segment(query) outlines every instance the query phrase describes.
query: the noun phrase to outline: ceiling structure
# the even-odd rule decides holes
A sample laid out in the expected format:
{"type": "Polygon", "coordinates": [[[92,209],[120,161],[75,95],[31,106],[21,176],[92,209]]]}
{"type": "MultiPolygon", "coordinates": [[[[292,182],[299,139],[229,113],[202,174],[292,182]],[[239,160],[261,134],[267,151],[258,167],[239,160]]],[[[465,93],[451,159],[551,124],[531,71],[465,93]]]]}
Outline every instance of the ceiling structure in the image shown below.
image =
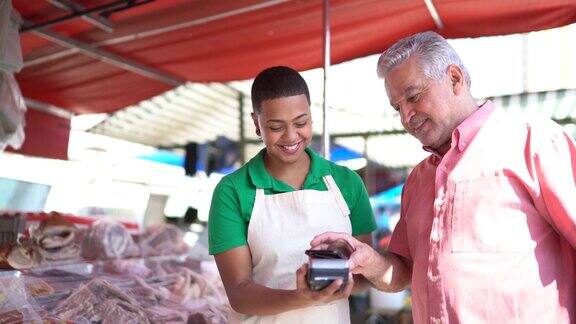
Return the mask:
{"type": "MultiPolygon", "coordinates": [[[[246,156],[251,158],[262,146],[255,134],[255,129],[250,116],[250,98],[246,96],[239,96],[238,92],[221,84],[211,84],[207,85],[190,83],[115,113],[90,129],[91,132],[155,147],[172,149],[182,148],[189,142],[203,143],[215,140],[219,136],[224,136],[234,141],[247,143],[246,156]],[[240,112],[245,127],[241,127],[240,112]],[[239,109],[241,101],[246,109],[239,109]]],[[[351,109],[332,109],[331,113],[332,131],[334,142],[360,153],[365,153],[374,161],[384,166],[395,168],[415,165],[427,155],[416,139],[405,133],[398,117],[392,114],[382,114],[370,113],[370,119],[363,113],[358,113],[351,109]]],[[[576,139],[576,89],[557,90],[492,97],[479,100],[490,99],[498,106],[509,112],[524,115],[528,113],[539,118],[549,118],[564,126],[568,133],[576,139]]],[[[313,120],[318,120],[321,115],[321,106],[317,104],[312,106],[313,120]]],[[[321,136],[321,128],[316,127],[314,131],[316,136],[321,136]]]]}
{"type": "MultiPolygon", "coordinates": [[[[64,120],[63,114],[112,113],[111,117],[92,131],[158,146],[178,145],[187,140],[201,140],[213,136],[214,132],[235,139],[251,141],[250,122],[246,122],[248,112],[244,109],[244,130],[240,129],[240,106],[249,107],[246,97],[232,87],[217,83],[251,78],[263,68],[273,65],[289,65],[301,71],[322,66],[322,0],[245,0],[223,1],[199,0],[135,0],[127,1],[99,0],[12,0],[13,4],[26,22],[20,34],[25,66],[16,77],[29,105],[53,115],[56,110],[64,120]],[[155,125],[151,126],[144,120],[152,120],[155,125]]],[[[471,37],[517,33],[557,27],[576,22],[576,2],[572,0],[536,0],[514,1],[484,0],[332,0],[330,13],[331,27],[331,62],[337,63],[381,52],[398,39],[415,32],[433,29],[448,38],[471,37]]],[[[381,125],[366,125],[365,131],[387,132],[381,125]]],[[[356,130],[334,129],[343,139],[356,130]]],[[[24,152],[34,155],[34,143],[25,142],[24,152]]],[[[365,116],[351,116],[359,122],[350,124],[362,125],[367,123],[365,116]]],[[[36,132],[35,119],[28,121],[27,132],[36,132]]],[[[57,134],[61,134],[64,126],[60,123],[57,134]]],[[[50,128],[47,120],[42,129],[50,128]]]]}

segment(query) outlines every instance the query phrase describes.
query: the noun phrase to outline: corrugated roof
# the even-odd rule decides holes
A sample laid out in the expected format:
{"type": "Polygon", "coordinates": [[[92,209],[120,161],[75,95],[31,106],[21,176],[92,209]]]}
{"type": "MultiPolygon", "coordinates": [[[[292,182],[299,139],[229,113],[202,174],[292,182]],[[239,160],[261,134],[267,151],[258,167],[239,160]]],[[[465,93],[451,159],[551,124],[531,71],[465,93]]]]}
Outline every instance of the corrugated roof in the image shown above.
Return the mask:
{"type": "MultiPolygon", "coordinates": [[[[246,158],[252,157],[262,146],[258,142],[250,115],[251,109],[250,97],[238,90],[220,83],[206,84],[194,84],[190,83],[138,104],[117,112],[90,130],[92,132],[122,139],[155,147],[176,148],[182,147],[189,142],[203,143],[214,140],[221,135],[235,141],[240,141],[240,97],[243,103],[244,139],[248,144],[246,148],[246,158]]],[[[367,152],[370,159],[388,167],[412,167],[429,154],[422,150],[419,142],[409,135],[404,133],[398,116],[390,114],[376,114],[368,113],[356,107],[331,109],[329,118],[331,134],[335,142],[360,153],[367,152]]],[[[561,90],[509,95],[490,98],[497,105],[513,113],[533,115],[545,118],[551,118],[564,125],[571,134],[576,137],[576,89],[561,89],[561,90]]],[[[313,120],[316,120],[315,135],[321,135],[321,107],[313,103],[312,110],[313,120]]],[[[390,107],[382,110],[391,111],[390,107]]]]}

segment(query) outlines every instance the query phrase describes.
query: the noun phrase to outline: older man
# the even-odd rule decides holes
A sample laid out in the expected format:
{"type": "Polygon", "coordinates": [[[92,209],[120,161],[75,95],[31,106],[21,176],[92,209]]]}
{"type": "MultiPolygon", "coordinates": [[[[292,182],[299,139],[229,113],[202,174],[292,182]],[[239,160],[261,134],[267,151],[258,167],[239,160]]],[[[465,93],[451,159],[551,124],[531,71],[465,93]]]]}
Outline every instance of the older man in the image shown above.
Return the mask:
{"type": "Polygon", "coordinates": [[[392,106],[398,111],[404,128],[421,142],[423,146],[431,155],[416,166],[406,181],[402,197],[401,218],[395,229],[387,254],[380,255],[370,247],[344,234],[326,233],[316,237],[310,244],[317,247],[339,238],[347,239],[356,249],[351,259],[352,272],[364,274],[377,288],[388,291],[397,291],[411,284],[413,296],[413,315],[416,323],[576,323],[576,146],[572,138],[551,121],[528,122],[506,115],[489,101],[478,104],[470,92],[470,77],[460,58],[447,41],[434,32],[423,32],[401,40],[382,54],[378,63],[378,73],[385,81],[386,90],[392,106]]]}

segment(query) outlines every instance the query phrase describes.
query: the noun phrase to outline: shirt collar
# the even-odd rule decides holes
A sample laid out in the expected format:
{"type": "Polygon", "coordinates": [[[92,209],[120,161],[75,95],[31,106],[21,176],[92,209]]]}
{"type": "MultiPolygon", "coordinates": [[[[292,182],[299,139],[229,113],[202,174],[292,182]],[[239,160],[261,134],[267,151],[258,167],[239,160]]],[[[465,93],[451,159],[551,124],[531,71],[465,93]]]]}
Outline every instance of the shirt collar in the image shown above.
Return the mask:
{"type": "Polygon", "coordinates": [[[453,134],[452,139],[453,143],[457,143],[458,150],[463,151],[468,144],[472,141],[480,129],[494,109],[494,106],[492,102],[488,100],[478,107],[478,109],[465,119],[456,129],[453,134]]]}
{"type": "Polygon", "coordinates": [[[309,155],[311,160],[310,169],[303,186],[305,188],[320,181],[323,177],[330,174],[331,170],[329,162],[325,159],[320,156],[310,148],[307,146],[306,151],[309,155]]]}
{"type": "Polygon", "coordinates": [[[267,149],[264,148],[255,156],[247,163],[249,176],[252,182],[257,188],[268,189],[272,187],[272,178],[266,169],[264,163],[264,156],[267,149]]]}
{"type": "MultiPolygon", "coordinates": [[[[453,148],[455,142],[460,152],[464,150],[466,146],[470,143],[494,109],[493,103],[488,99],[487,101],[480,105],[476,111],[475,111],[469,116],[453,131],[451,140],[452,144],[451,147],[453,148]]],[[[433,154],[432,158],[434,162],[438,162],[442,159],[442,155],[437,151],[431,147],[427,146],[423,146],[424,150],[433,154]]]]}
{"type": "MultiPolygon", "coordinates": [[[[247,163],[248,171],[251,180],[255,187],[263,189],[270,189],[281,192],[294,190],[289,185],[272,177],[267,170],[264,163],[264,158],[266,151],[265,147],[254,157],[247,163]]],[[[308,146],[304,151],[309,155],[311,162],[310,169],[304,183],[304,188],[318,182],[323,176],[330,174],[330,167],[329,162],[321,157],[310,148],[308,146]]]]}

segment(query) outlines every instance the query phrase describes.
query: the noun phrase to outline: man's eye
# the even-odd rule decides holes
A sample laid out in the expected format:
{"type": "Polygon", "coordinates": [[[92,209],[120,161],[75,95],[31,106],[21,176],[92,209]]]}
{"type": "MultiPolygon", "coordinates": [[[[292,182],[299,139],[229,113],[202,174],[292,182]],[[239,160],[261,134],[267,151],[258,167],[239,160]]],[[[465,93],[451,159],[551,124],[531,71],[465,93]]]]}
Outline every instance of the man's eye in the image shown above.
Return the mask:
{"type": "Polygon", "coordinates": [[[297,128],[301,128],[305,126],[306,126],[307,122],[302,122],[304,123],[297,123],[295,124],[297,128]]]}
{"type": "Polygon", "coordinates": [[[408,98],[407,100],[412,103],[414,103],[418,101],[420,97],[420,93],[413,95],[409,97],[408,98]]]}
{"type": "Polygon", "coordinates": [[[392,106],[393,109],[397,112],[399,112],[399,107],[397,106],[392,106]]]}
{"type": "Polygon", "coordinates": [[[269,127],[270,130],[274,132],[277,132],[282,130],[282,127],[269,127]]]}

